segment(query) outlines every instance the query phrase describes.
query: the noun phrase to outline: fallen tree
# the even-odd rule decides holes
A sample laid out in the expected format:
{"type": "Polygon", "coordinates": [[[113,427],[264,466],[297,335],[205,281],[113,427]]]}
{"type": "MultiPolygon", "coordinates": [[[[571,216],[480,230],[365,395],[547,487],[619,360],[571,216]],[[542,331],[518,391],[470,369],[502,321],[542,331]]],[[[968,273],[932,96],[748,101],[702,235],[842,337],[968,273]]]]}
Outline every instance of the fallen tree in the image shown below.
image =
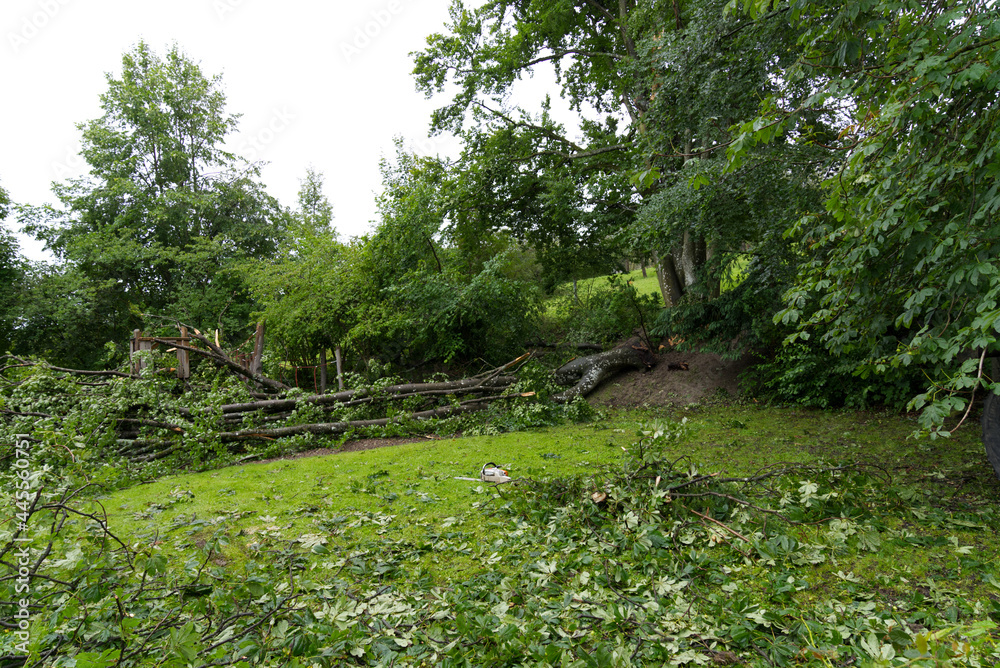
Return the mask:
{"type": "Polygon", "coordinates": [[[568,389],[555,396],[554,400],[561,403],[569,401],[578,396],[587,396],[596,389],[599,385],[620,372],[629,369],[650,369],[656,364],[656,357],[645,343],[638,337],[634,337],[610,350],[572,360],[555,371],[553,380],[560,385],[573,385],[568,389]]]}
{"type": "MultiPolygon", "coordinates": [[[[218,405],[199,397],[198,393],[165,373],[143,371],[139,376],[120,372],[101,372],[110,383],[173,386],[173,390],[157,401],[107,402],[101,424],[114,432],[115,453],[136,461],[154,461],[199,444],[217,443],[234,452],[244,450],[251,441],[273,441],[306,434],[327,435],[451,417],[479,411],[501,402],[545,400],[558,405],[586,395],[622,369],[650,368],[657,359],[637,337],[613,349],[573,360],[552,373],[555,384],[572,387],[543,399],[518,383],[518,372],[534,355],[529,353],[499,367],[471,377],[446,381],[361,387],[333,393],[300,395],[284,384],[247,369],[194,328],[189,328],[198,344],[180,345],[174,340],[153,338],[162,345],[188,350],[242,380],[244,396],[261,398],[218,405]],[[262,387],[271,393],[259,394],[262,387]]],[[[93,377],[94,372],[51,367],[42,362],[10,358],[15,363],[0,367],[0,378],[14,387],[18,382],[4,377],[4,371],[24,374],[26,369],[49,372],[79,388],[80,396],[93,397],[109,390],[77,382],[73,379],[93,377]]],[[[68,419],[69,411],[49,409],[45,414],[12,400],[0,411],[0,420],[43,418],[61,422],[68,419]]]]}

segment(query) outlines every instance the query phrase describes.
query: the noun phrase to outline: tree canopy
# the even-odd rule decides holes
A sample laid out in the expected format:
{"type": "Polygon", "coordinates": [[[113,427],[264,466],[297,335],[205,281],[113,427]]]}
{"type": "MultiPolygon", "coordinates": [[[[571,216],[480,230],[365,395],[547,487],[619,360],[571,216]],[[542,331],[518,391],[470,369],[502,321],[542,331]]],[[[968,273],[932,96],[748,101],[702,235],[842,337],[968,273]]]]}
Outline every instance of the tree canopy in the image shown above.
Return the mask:
{"type": "MultiPolygon", "coordinates": [[[[538,292],[518,271],[518,246],[494,238],[489,255],[472,262],[462,249],[442,242],[444,217],[440,164],[436,160],[420,158],[398,147],[395,158],[381,161],[385,190],[378,200],[381,220],[370,236],[339,242],[335,231],[308,224],[295,226],[277,261],[260,261],[247,264],[245,274],[261,307],[260,317],[268,323],[269,331],[294,359],[315,361],[322,352],[340,346],[357,357],[410,367],[433,363],[464,363],[480,357],[496,364],[517,356],[531,334],[538,292]]],[[[322,176],[310,171],[299,193],[300,208],[291,213],[292,220],[309,221],[313,210],[327,211],[329,206],[322,192],[322,176]]]]}
{"type": "Polygon", "coordinates": [[[912,405],[924,408],[922,426],[939,430],[945,415],[968,408],[971,392],[979,385],[999,388],[983,361],[998,352],[1000,274],[996,261],[1000,248],[998,173],[1000,169],[1000,26],[993,3],[969,0],[946,3],[871,1],[793,3],[790,7],[767,1],[732,2],[757,20],[779,12],[802,31],[798,42],[799,58],[782,76],[756,118],[745,124],[731,154],[731,165],[740,165],[751,145],[787,137],[804,118],[834,110],[843,117],[843,130],[829,142],[843,158],[836,172],[824,182],[826,209],[801,218],[789,231],[805,261],[777,319],[798,326],[791,340],[817,336],[834,355],[860,354],[862,372],[912,365],[925,367],[932,384],[912,405]],[[806,99],[788,98],[786,91],[811,81],[813,90],[806,99]]]}
{"type": "MultiPolygon", "coordinates": [[[[429,36],[427,48],[414,56],[417,83],[428,95],[441,94],[453,83],[458,92],[432,116],[432,131],[462,131],[467,150],[454,168],[456,188],[449,221],[460,238],[471,237],[469,229],[508,230],[537,247],[548,267],[560,267],[564,278],[595,262],[605,270],[622,259],[657,256],[665,303],[674,305],[700,280],[711,297],[718,291],[719,277],[736,256],[752,249],[764,264],[791,260],[780,234],[804,209],[817,205],[816,183],[829,166],[830,154],[817,143],[788,142],[758,150],[733,173],[724,172],[724,151],[732,139],[729,127],[756,114],[759,99],[771,93],[776,76],[794,60],[798,29],[779,17],[755,21],[723,13],[722,0],[601,3],[488,2],[473,10],[455,2],[448,32],[429,36]],[[553,68],[564,104],[576,113],[574,130],[554,121],[549,100],[539,100],[534,114],[505,102],[520,80],[548,67],[553,68]]],[[[830,118],[816,114],[802,121],[801,133],[824,138],[836,135],[830,118]]],[[[808,95],[808,84],[792,92],[797,99],[808,95]]]]}
{"type": "Polygon", "coordinates": [[[239,334],[247,328],[251,306],[244,286],[230,268],[245,257],[264,257],[274,254],[287,226],[286,215],[257,179],[257,169],[222,149],[226,136],[236,128],[238,117],[226,111],[220,76],[208,76],[174,44],[162,58],[141,42],[123,56],[121,74],[107,74],[108,89],[101,97],[102,117],[78,125],[82,133],[82,154],[90,168],[89,175],[53,186],[62,208],[41,208],[28,212],[30,228],[64,264],[62,271],[74,272],[87,287],[88,335],[84,340],[125,341],[132,329],[143,325],[143,314],[181,318],[186,321],[239,334]]]}

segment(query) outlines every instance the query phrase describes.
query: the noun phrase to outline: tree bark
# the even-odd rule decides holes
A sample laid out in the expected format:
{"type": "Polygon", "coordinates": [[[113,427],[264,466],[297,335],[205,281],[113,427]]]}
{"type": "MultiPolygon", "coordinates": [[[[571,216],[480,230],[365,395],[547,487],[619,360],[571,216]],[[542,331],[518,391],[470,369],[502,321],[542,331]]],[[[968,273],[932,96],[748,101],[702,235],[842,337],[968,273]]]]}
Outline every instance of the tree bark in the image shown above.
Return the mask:
{"type": "Polygon", "coordinates": [[[324,348],[319,352],[320,383],[319,394],[323,395],[326,393],[327,381],[327,358],[326,349],[324,348]]]}
{"type": "MultiPolygon", "coordinates": [[[[987,457],[998,479],[1000,479],[1000,396],[990,391],[985,400],[981,419],[982,433],[982,439],[987,457]]],[[[991,376],[994,381],[1000,378],[1000,359],[994,357],[991,361],[991,376]]]]}
{"type": "Polygon", "coordinates": [[[344,391],[343,368],[343,359],[341,346],[337,344],[334,349],[336,365],[337,381],[339,391],[344,391]]]}
{"type": "Polygon", "coordinates": [[[255,333],[255,340],[253,356],[250,366],[250,373],[256,375],[262,375],[262,360],[264,344],[265,324],[262,320],[257,325],[255,333]]]}
{"type": "Polygon", "coordinates": [[[554,379],[557,384],[564,385],[575,383],[572,387],[553,397],[555,401],[562,403],[570,401],[578,396],[587,396],[602,383],[624,369],[648,369],[655,365],[656,358],[645,343],[637,336],[621,345],[608,351],[572,360],[555,372],[554,379]]]}
{"type": "Polygon", "coordinates": [[[662,297],[664,301],[664,306],[669,307],[676,306],[683,293],[683,283],[678,273],[672,253],[668,252],[661,257],[654,254],[654,260],[656,263],[656,271],[662,297]]]}

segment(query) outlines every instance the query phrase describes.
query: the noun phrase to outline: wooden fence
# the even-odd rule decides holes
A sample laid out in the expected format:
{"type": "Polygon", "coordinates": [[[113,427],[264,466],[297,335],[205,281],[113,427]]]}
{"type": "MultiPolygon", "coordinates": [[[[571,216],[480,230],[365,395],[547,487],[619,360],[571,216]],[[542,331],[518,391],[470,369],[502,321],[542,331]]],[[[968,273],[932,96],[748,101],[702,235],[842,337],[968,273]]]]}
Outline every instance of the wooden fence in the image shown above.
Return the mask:
{"type": "MultiPolygon", "coordinates": [[[[130,344],[130,357],[132,373],[137,374],[146,366],[147,362],[141,359],[136,359],[133,354],[143,351],[150,351],[161,343],[176,344],[187,347],[197,347],[188,336],[188,331],[186,327],[180,327],[180,337],[155,336],[157,337],[144,336],[140,330],[134,330],[130,344]]],[[[262,321],[257,326],[254,336],[254,348],[253,353],[245,353],[238,351],[228,354],[229,359],[254,374],[260,374],[262,370],[262,360],[264,340],[264,325],[262,321]]],[[[189,351],[179,348],[168,348],[166,352],[174,352],[177,358],[176,374],[179,379],[186,379],[190,377],[190,364],[189,351]]],[[[218,345],[218,332],[216,332],[216,345],[218,345]]]]}
{"type": "MultiPolygon", "coordinates": [[[[140,330],[134,330],[130,348],[131,369],[133,374],[137,374],[147,365],[147,361],[142,359],[136,359],[134,354],[143,351],[150,351],[161,342],[165,341],[190,347],[191,341],[188,337],[187,327],[180,327],[180,337],[151,337],[143,336],[140,330]]],[[[190,377],[190,362],[188,350],[174,349],[177,359],[176,376],[181,379],[186,379],[190,377]]]]}

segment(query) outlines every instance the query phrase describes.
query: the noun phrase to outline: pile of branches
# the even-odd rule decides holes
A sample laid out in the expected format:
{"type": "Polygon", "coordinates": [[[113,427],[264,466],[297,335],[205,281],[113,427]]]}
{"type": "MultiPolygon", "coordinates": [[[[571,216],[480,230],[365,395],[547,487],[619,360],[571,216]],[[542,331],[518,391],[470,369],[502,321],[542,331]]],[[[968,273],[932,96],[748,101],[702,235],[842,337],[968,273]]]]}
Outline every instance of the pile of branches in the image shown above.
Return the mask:
{"type": "MultiPolygon", "coordinates": [[[[226,445],[232,451],[239,452],[248,441],[270,441],[303,434],[333,435],[398,423],[444,418],[481,410],[497,402],[534,396],[534,392],[514,392],[518,369],[532,357],[531,352],[499,367],[471,377],[438,382],[406,383],[380,387],[364,387],[327,394],[298,395],[290,386],[245,367],[231,357],[219,345],[194,328],[188,328],[200,346],[179,344],[175,339],[154,339],[157,343],[197,355],[243,380],[253,400],[214,406],[185,406],[183,395],[160,406],[136,405],[116,414],[109,412],[105,426],[115,429],[117,454],[141,462],[165,458],[206,433],[208,423],[212,441],[226,445]],[[369,413],[369,419],[342,419],[343,414],[369,413]],[[396,413],[386,417],[374,417],[378,410],[396,413]],[[311,416],[308,421],[296,424],[303,412],[311,416]]],[[[613,349],[573,360],[554,372],[553,381],[568,388],[550,398],[560,404],[590,393],[603,381],[626,368],[650,368],[657,361],[647,346],[637,337],[613,349]]],[[[60,380],[90,387],[106,385],[111,377],[140,380],[143,376],[123,371],[83,371],[43,365],[60,380]]],[[[44,364],[10,357],[8,365],[0,365],[0,379],[13,386],[17,382],[4,377],[5,372],[44,364]]],[[[0,410],[0,414],[14,417],[61,418],[58,414],[26,410],[13,406],[0,410]]]]}
{"type": "Polygon", "coordinates": [[[142,427],[152,427],[183,434],[189,430],[198,412],[207,415],[221,413],[218,432],[213,435],[221,443],[234,444],[251,440],[274,440],[302,434],[325,435],[340,434],[364,428],[382,427],[405,420],[423,420],[448,417],[478,410],[495,401],[530,395],[531,393],[503,394],[517,380],[514,375],[492,374],[487,376],[445,382],[400,384],[377,389],[364,388],[323,395],[267,399],[192,410],[184,408],[177,410],[186,421],[173,423],[143,418],[121,418],[117,420],[119,454],[140,461],[148,461],[168,456],[182,446],[172,439],[151,439],[141,437],[142,427]],[[441,397],[454,398],[455,402],[388,417],[359,420],[339,420],[290,425],[285,424],[297,409],[305,405],[317,406],[326,413],[381,402],[400,402],[407,399],[424,398],[434,404],[441,397]],[[261,426],[250,428],[239,428],[247,414],[254,414],[261,426]]]}

